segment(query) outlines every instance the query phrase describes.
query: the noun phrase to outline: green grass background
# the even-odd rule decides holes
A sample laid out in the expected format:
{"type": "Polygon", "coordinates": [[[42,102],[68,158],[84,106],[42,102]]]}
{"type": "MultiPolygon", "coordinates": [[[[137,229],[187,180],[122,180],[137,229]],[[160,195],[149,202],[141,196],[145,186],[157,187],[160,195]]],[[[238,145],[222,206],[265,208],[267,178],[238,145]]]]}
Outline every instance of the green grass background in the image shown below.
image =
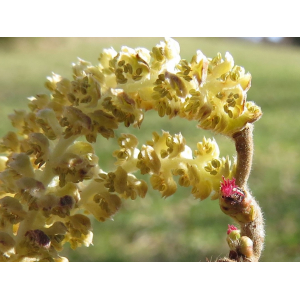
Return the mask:
{"type": "MultiPolygon", "coordinates": [[[[181,44],[181,57],[189,60],[199,48],[207,57],[214,57],[218,51],[224,55],[227,50],[233,55],[236,64],[240,65],[252,74],[252,86],[248,94],[248,100],[252,100],[262,107],[264,115],[255,125],[254,137],[255,145],[254,163],[249,182],[250,188],[264,211],[266,226],[265,249],[260,261],[300,261],[300,190],[299,186],[300,176],[299,144],[300,122],[300,48],[288,45],[258,44],[239,39],[227,38],[174,38],[181,44]]],[[[221,212],[217,201],[206,200],[201,202],[192,198],[189,189],[179,188],[176,195],[163,200],[157,191],[150,191],[145,199],[125,200],[121,209],[114,217],[114,221],[99,223],[93,221],[94,233],[94,246],[72,250],[67,246],[63,253],[72,261],[196,261],[215,260],[218,256],[227,255],[226,232],[228,223],[232,223],[231,219],[221,212]]],[[[76,61],[78,57],[96,64],[101,49],[113,46],[118,52],[123,44],[132,47],[145,47],[151,49],[164,38],[1,38],[0,43],[0,137],[13,128],[6,116],[15,109],[27,109],[27,97],[47,92],[44,86],[45,79],[53,72],[71,79],[71,63],[76,61]]],[[[224,137],[196,128],[196,123],[187,120],[159,118],[156,113],[148,112],[140,130],[123,128],[116,133],[130,132],[138,136],[141,144],[151,138],[151,133],[162,129],[171,133],[182,132],[190,148],[195,149],[197,141],[202,140],[203,136],[216,138],[223,156],[235,154],[233,143],[224,137]]],[[[100,164],[107,172],[114,167],[114,160],[111,154],[112,150],[118,148],[115,140],[108,141],[100,137],[97,142],[97,152],[100,157],[100,164]]]]}

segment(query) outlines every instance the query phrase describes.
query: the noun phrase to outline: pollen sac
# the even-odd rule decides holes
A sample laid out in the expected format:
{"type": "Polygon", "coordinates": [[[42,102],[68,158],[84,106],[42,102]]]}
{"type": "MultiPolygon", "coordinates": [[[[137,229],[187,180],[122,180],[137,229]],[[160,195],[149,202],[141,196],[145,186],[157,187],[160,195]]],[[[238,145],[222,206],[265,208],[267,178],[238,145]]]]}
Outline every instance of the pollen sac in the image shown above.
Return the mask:
{"type": "Polygon", "coordinates": [[[120,149],[113,152],[113,155],[116,159],[115,165],[120,166],[122,166],[129,173],[131,173],[137,170],[138,170],[137,164],[140,151],[140,150],[136,147],[138,143],[138,139],[133,135],[129,134],[121,134],[121,135],[118,140],[118,142],[120,149]]]}
{"type": "Polygon", "coordinates": [[[88,247],[92,244],[93,234],[91,230],[92,230],[91,223],[90,219],[86,216],[82,214],[77,214],[73,215],[68,218],[69,219],[65,224],[68,230],[68,232],[66,235],[66,241],[69,241],[72,249],[75,249],[82,244],[88,247]]]}
{"type": "Polygon", "coordinates": [[[167,69],[168,71],[173,70],[180,60],[180,48],[179,43],[174,40],[170,38],[166,38],[165,41],[162,41],[154,47],[152,48],[152,52],[151,54],[153,58],[153,62],[151,64],[151,68],[155,70],[160,69],[167,69]]]}
{"type": "MultiPolygon", "coordinates": [[[[184,156],[183,152],[188,152],[189,152],[189,150],[186,146],[184,137],[183,137],[180,132],[179,134],[175,134],[173,137],[169,135],[166,138],[166,146],[168,147],[166,150],[168,154],[168,158],[171,159],[171,158],[179,156],[179,157],[184,156]]],[[[187,157],[185,158],[190,158],[188,154],[189,153],[185,153],[187,154],[187,157]]]]}
{"type": "Polygon", "coordinates": [[[96,107],[101,97],[101,86],[98,80],[102,81],[104,79],[98,71],[97,68],[89,66],[83,66],[87,67],[84,72],[80,71],[76,67],[83,67],[79,65],[75,65],[75,71],[81,73],[80,76],[76,77],[76,80],[72,81],[67,96],[68,99],[72,104],[81,108],[85,107],[87,108],[96,107]],[[99,78],[95,78],[94,74],[95,75],[99,78]]]}
{"type": "Polygon", "coordinates": [[[128,192],[127,187],[128,174],[127,173],[122,167],[118,167],[118,168],[114,173],[113,180],[114,192],[115,190],[118,194],[122,194],[128,192]]]}
{"type": "Polygon", "coordinates": [[[162,197],[166,198],[167,197],[174,194],[175,193],[177,189],[177,185],[173,178],[171,174],[162,174],[162,173],[159,175],[153,174],[150,179],[151,184],[153,188],[153,189],[157,190],[161,193],[162,197]]]}
{"type": "Polygon", "coordinates": [[[93,214],[96,219],[102,222],[103,222],[107,219],[111,219],[112,216],[120,209],[121,205],[121,199],[118,195],[111,193],[107,191],[103,191],[99,193],[94,195],[93,200],[93,201],[86,204],[85,208],[93,214]]]}
{"type": "Polygon", "coordinates": [[[30,101],[28,105],[29,108],[34,112],[44,108],[46,108],[50,101],[48,95],[44,94],[39,94],[34,97],[29,97],[28,100],[30,101]]]}
{"type": "Polygon", "coordinates": [[[38,132],[40,131],[40,127],[38,125],[36,121],[36,116],[34,113],[30,112],[28,113],[24,110],[17,110],[13,111],[15,112],[14,114],[10,114],[9,117],[13,126],[17,129],[20,134],[28,134],[32,132],[38,132]]]}
{"type": "Polygon", "coordinates": [[[40,110],[36,113],[37,118],[36,122],[40,125],[43,130],[44,134],[51,140],[53,140],[61,136],[62,132],[62,129],[56,117],[54,110],[49,108],[45,108],[45,109],[40,110]]]}
{"type": "Polygon", "coordinates": [[[48,160],[50,152],[50,150],[49,146],[50,146],[48,138],[45,135],[41,133],[31,133],[28,138],[27,142],[28,146],[26,153],[33,156],[34,155],[36,159],[34,160],[34,164],[40,167],[48,160]]]}
{"type": "Polygon", "coordinates": [[[93,131],[89,134],[91,135],[95,135],[95,140],[98,133],[99,133],[104,137],[108,139],[114,137],[114,129],[118,129],[118,120],[112,115],[108,113],[103,110],[95,110],[94,112],[90,113],[90,116],[92,121],[93,127],[92,125],[93,131]]]}
{"type": "Polygon", "coordinates": [[[72,210],[75,206],[75,201],[73,197],[69,195],[66,195],[62,197],[57,197],[59,196],[48,194],[50,195],[45,195],[39,202],[39,206],[42,210],[45,217],[50,217],[51,214],[56,215],[62,218],[69,216],[72,210]]]}
{"type": "Polygon", "coordinates": [[[43,248],[48,249],[50,248],[51,242],[49,238],[42,230],[37,229],[35,230],[30,230],[26,232],[25,236],[27,240],[31,245],[34,248],[39,247],[43,248]]]}
{"type": "Polygon", "coordinates": [[[34,171],[32,165],[30,161],[29,156],[24,153],[14,153],[10,158],[7,163],[7,166],[12,170],[13,170],[19,174],[26,177],[34,177],[34,171]]]}
{"type": "Polygon", "coordinates": [[[138,139],[133,135],[129,134],[122,134],[120,138],[118,139],[118,143],[120,147],[120,151],[115,151],[113,154],[113,156],[117,157],[118,160],[124,161],[134,157],[136,152],[136,147],[138,143],[138,139]]]}
{"type": "Polygon", "coordinates": [[[58,222],[53,223],[50,227],[44,229],[44,231],[50,239],[51,241],[51,246],[53,246],[54,247],[56,251],[62,251],[63,249],[63,245],[65,236],[68,231],[68,230],[65,224],[62,222],[56,221],[58,222]]]}
{"type": "Polygon", "coordinates": [[[195,155],[203,157],[212,158],[216,156],[219,156],[219,149],[215,139],[211,140],[212,139],[207,139],[204,137],[203,136],[203,141],[197,143],[197,150],[195,151],[195,155]]]}
{"type": "Polygon", "coordinates": [[[64,111],[63,117],[60,122],[60,125],[66,128],[64,132],[64,138],[66,139],[73,135],[85,135],[89,134],[91,129],[92,129],[92,122],[90,117],[79,109],[71,106],[65,106],[64,111]]]}
{"type": "Polygon", "coordinates": [[[140,180],[135,177],[134,175],[130,174],[128,176],[127,183],[128,189],[129,190],[125,191],[124,198],[128,198],[129,197],[133,200],[135,200],[137,196],[144,198],[146,195],[148,189],[148,185],[147,184],[144,180],[140,180]]]}
{"type": "Polygon", "coordinates": [[[17,224],[23,220],[26,216],[26,212],[23,208],[23,206],[19,201],[18,199],[8,196],[6,196],[0,199],[0,228],[6,228],[8,224],[17,224]]]}
{"type": "Polygon", "coordinates": [[[159,158],[155,150],[150,146],[143,145],[140,152],[138,156],[137,168],[139,168],[141,172],[141,174],[145,174],[151,172],[157,174],[159,171],[161,167],[161,163],[159,158]]]}
{"type": "Polygon", "coordinates": [[[103,107],[114,116],[118,123],[124,123],[125,127],[132,125],[140,127],[144,116],[142,110],[140,109],[135,95],[130,95],[122,90],[116,90],[106,94],[103,100],[103,107]]]}
{"type": "Polygon", "coordinates": [[[172,90],[174,90],[177,96],[180,97],[184,98],[187,94],[187,90],[185,85],[181,78],[176,75],[169,72],[165,72],[165,78],[169,83],[172,90]]]}
{"type": "Polygon", "coordinates": [[[133,84],[136,82],[142,81],[146,78],[149,73],[150,69],[149,65],[150,59],[150,54],[148,50],[144,48],[131,49],[130,47],[123,46],[120,53],[110,60],[110,65],[113,69],[115,74],[116,80],[118,84],[122,85],[126,84],[128,89],[128,85],[133,84]]]}
{"type": "Polygon", "coordinates": [[[93,147],[89,144],[84,142],[76,142],[68,148],[64,154],[60,157],[55,166],[53,166],[53,170],[59,177],[59,184],[61,188],[68,182],[78,183],[84,180],[91,179],[94,175],[94,168],[98,161],[97,155],[94,155],[94,151],[93,147]]]}
{"type": "Polygon", "coordinates": [[[1,139],[0,144],[0,152],[12,151],[13,152],[18,152],[19,147],[19,143],[20,144],[16,133],[11,131],[10,131],[1,139]]]}
{"type": "Polygon", "coordinates": [[[194,78],[201,87],[201,84],[206,81],[208,69],[208,60],[204,54],[199,50],[197,50],[196,55],[193,56],[191,62],[189,69],[189,74],[192,74],[192,78],[194,78]]]}

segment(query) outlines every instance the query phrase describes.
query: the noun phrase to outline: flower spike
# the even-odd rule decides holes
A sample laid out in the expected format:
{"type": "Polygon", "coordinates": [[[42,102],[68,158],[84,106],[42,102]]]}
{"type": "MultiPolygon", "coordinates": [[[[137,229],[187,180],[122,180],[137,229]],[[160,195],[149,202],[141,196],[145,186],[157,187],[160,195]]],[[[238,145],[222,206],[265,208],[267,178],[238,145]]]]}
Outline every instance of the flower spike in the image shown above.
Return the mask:
{"type": "Polygon", "coordinates": [[[215,58],[207,58],[199,49],[191,60],[181,59],[179,43],[171,39],[167,39],[150,50],[142,48],[132,49],[123,45],[119,53],[111,48],[103,51],[99,58],[99,64],[95,65],[81,59],[72,66],[73,75],[68,79],[54,73],[52,77],[47,77],[46,87],[51,94],[42,94],[29,98],[29,111],[17,110],[9,117],[16,132],[8,132],[0,141],[0,261],[63,261],[68,260],[58,254],[68,242],[73,250],[82,245],[87,247],[93,244],[92,216],[100,222],[109,221],[120,208],[123,199],[145,198],[148,188],[148,183],[138,177],[149,174],[152,189],[159,191],[164,198],[175,194],[177,186],[190,187],[191,193],[196,199],[219,199],[221,211],[234,219],[241,229],[228,224],[227,239],[230,250],[229,260],[240,261],[258,260],[262,249],[264,236],[262,215],[256,202],[247,189],[247,183],[252,163],[252,123],[259,119],[262,114],[261,109],[253,101],[246,101],[251,82],[251,75],[240,66],[235,65],[232,56],[227,52],[224,58],[219,52],[215,58]],[[179,118],[197,122],[197,127],[227,136],[236,142],[237,158],[232,164],[229,157],[221,157],[216,140],[203,138],[194,151],[187,145],[182,133],[172,134],[164,130],[161,134],[154,132],[152,139],[138,147],[139,141],[134,135],[120,132],[120,126],[141,128],[145,112],[154,109],[160,117],[179,118]],[[117,137],[120,148],[112,153],[116,160],[114,169],[105,171],[93,145],[103,145],[103,139],[112,139],[117,137]]]}

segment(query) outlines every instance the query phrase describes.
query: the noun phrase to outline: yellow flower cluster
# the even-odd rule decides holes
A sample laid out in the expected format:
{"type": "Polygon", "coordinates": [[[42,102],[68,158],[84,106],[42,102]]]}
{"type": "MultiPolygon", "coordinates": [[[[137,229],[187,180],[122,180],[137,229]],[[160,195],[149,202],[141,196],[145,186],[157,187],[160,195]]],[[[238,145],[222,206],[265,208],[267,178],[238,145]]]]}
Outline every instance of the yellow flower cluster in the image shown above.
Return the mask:
{"type": "Polygon", "coordinates": [[[167,132],[163,132],[161,136],[154,132],[152,140],[148,142],[139,149],[136,148],[138,142],[135,136],[127,134],[123,134],[119,139],[120,150],[114,152],[113,154],[117,159],[116,164],[120,166],[127,172],[133,172],[139,169],[142,174],[151,174],[150,181],[153,189],[161,191],[162,197],[167,197],[175,193],[177,188],[174,176],[178,176],[178,184],[185,187],[191,186],[194,197],[202,200],[211,195],[212,199],[217,199],[219,196],[220,181],[223,176],[231,178],[235,170],[235,165],[232,166],[229,158],[220,158],[218,145],[214,140],[203,138],[203,141],[197,143],[197,149],[193,154],[191,149],[186,145],[184,137],[180,134],[171,135],[167,132]]]}
{"type": "Polygon", "coordinates": [[[220,158],[217,142],[203,138],[194,152],[186,145],[184,137],[180,134],[170,135],[167,131],[160,135],[154,132],[152,140],[139,148],[136,136],[123,134],[118,140],[120,148],[113,153],[116,158],[116,170],[107,173],[100,168],[92,145],[101,136],[107,139],[115,137],[114,131],[121,125],[141,127],[145,112],[151,109],[156,110],[159,116],[179,117],[198,121],[199,127],[230,136],[261,117],[261,109],[253,103],[246,101],[246,95],[251,83],[251,75],[239,66],[234,66],[233,58],[227,52],[223,60],[219,53],[213,60],[205,57],[199,50],[189,63],[180,57],[179,43],[171,39],[167,39],[149,51],[143,48],[132,49],[124,46],[118,54],[114,49],[103,50],[99,58],[99,64],[95,66],[81,59],[73,67],[73,79],[64,78],[56,74],[47,78],[46,86],[51,95],[42,94],[29,98],[29,111],[17,110],[9,117],[17,132],[8,132],[0,142],[0,203],[0,261],[66,261],[59,253],[67,241],[73,249],[81,245],[90,246],[93,238],[91,222],[87,215],[91,214],[100,222],[112,217],[120,207],[122,199],[144,197],[148,188],[146,182],[135,177],[132,173],[150,174],[150,181],[153,188],[160,191],[164,198],[175,193],[177,186],[174,177],[178,177],[178,185],[192,188],[192,193],[196,198],[204,199],[210,196],[217,199],[222,176],[232,178],[236,167],[228,158],[220,158]]]}

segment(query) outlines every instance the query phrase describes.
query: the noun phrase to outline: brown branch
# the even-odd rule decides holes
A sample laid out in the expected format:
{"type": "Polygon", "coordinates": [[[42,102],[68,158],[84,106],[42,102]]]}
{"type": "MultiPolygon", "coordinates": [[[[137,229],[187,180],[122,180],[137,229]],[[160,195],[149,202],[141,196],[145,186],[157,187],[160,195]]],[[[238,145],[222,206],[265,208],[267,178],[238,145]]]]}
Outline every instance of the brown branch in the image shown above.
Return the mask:
{"type": "Polygon", "coordinates": [[[260,207],[256,200],[250,195],[248,195],[252,197],[252,205],[254,206],[253,211],[255,212],[255,216],[253,221],[244,223],[240,222],[239,223],[241,227],[241,236],[246,236],[250,238],[253,242],[253,261],[258,261],[261,255],[264,245],[264,238],[265,234],[264,229],[264,221],[262,212],[260,207]]]}
{"type": "Polygon", "coordinates": [[[251,171],[253,154],[253,124],[247,124],[247,126],[242,130],[232,135],[233,140],[234,138],[237,154],[237,158],[236,179],[236,183],[240,188],[245,189],[251,171]]]}
{"type": "MultiPolygon", "coordinates": [[[[241,237],[248,237],[249,239],[243,238],[240,240],[246,241],[250,239],[249,244],[248,248],[252,248],[250,252],[247,248],[248,253],[245,256],[245,249],[242,249],[242,244],[237,243],[236,251],[230,251],[229,258],[222,258],[217,261],[258,261],[261,255],[264,243],[264,222],[262,212],[260,207],[248,189],[247,184],[249,176],[251,171],[253,154],[253,124],[248,124],[244,129],[239,132],[235,133],[232,137],[235,143],[237,154],[237,165],[235,178],[235,182],[237,187],[233,186],[233,190],[232,195],[220,195],[220,207],[223,212],[233,218],[240,225],[241,231],[240,233],[241,237]]],[[[232,183],[234,186],[234,180],[232,183]]]]}

